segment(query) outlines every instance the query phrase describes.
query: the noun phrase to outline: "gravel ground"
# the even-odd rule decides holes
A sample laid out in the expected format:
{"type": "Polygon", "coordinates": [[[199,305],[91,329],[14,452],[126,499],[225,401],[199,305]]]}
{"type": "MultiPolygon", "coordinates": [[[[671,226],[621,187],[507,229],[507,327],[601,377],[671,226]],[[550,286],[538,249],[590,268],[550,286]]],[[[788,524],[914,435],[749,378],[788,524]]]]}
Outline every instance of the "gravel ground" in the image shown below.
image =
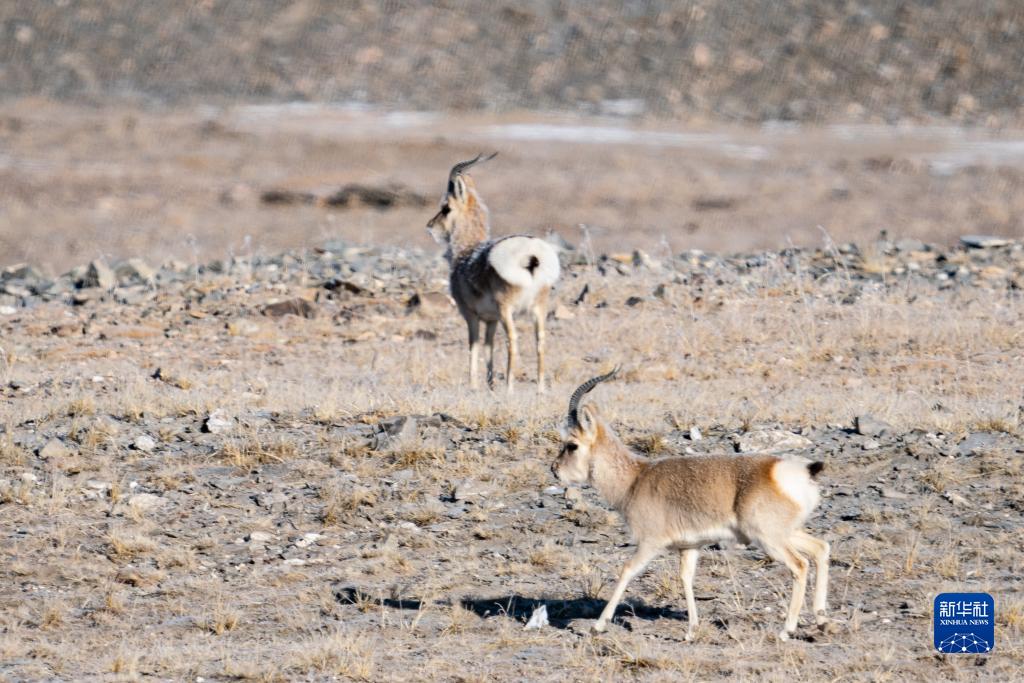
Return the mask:
{"type": "Polygon", "coordinates": [[[200,680],[562,680],[568,679],[821,680],[1013,680],[1024,671],[1022,563],[1021,304],[1024,244],[973,238],[953,249],[908,240],[725,256],[689,251],[659,260],[639,250],[594,257],[568,248],[550,325],[551,392],[535,398],[527,370],[514,397],[466,390],[464,330],[445,294],[445,265],[434,252],[330,243],[310,251],[200,265],[91,262],[52,279],[27,266],[3,270],[0,330],[4,412],[0,436],[1,584],[0,673],[11,680],[200,680]],[[648,456],[778,448],[824,459],[823,502],[808,527],[832,542],[831,633],[818,633],[806,612],[795,642],[776,642],[790,579],[755,549],[719,548],[705,553],[695,582],[704,620],[695,643],[685,643],[685,611],[672,557],[659,560],[633,584],[608,635],[586,634],[629,551],[621,520],[588,490],[561,489],[549,474],[568,395],[578,382],[617,361],[626,364],[622,378],[592,395],[629,445],[648,456]],[[931,599],[942,590],[985,590],[997,599],[997,652],[987,656],[937,656],[930,647],[931,599]],[[541,605],[550,624],[532,631],[523,627],[541,605]]]}

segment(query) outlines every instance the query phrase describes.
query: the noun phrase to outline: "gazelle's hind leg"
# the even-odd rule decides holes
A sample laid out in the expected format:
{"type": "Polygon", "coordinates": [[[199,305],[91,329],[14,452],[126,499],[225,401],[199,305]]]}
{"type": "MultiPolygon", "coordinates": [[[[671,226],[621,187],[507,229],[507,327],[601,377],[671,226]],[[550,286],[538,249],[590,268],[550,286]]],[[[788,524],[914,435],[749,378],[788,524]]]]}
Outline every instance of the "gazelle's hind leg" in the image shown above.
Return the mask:
{"type": "Polygon", "coordinates": [[[488,388],[493,390],[494,380],[494,341],[497,325],[497,321],[487,321],[485,324],[485,332],[484,343],[487,366],[487,373],[486,377],[488,388]]]}
{"type": "Polygon", "coordinates": [[[688,614],[688,628],[685,640],[689,641],[693,639],[698,622],[698,617],[693,590],[693,581],[697,565],[699,550],[694,548],[683,550],[680,555],[680,576],[682,581],[688,614]]]}
{"type": "Polygon", "coordinates": [[[533,311],[535,330],[537,361],[537,371],[538,393],[543,393],[545,390],[545,358],[544,353],[546,310],[546,296],[541,296],[535,305],[533,311]]]}
{"type": "Polygon", "coordinates": [[[809,563],[807,559],[797,551],[791,539],[787,539],[780,543],[763,543],[765,551],[774,559],[786,565],[793,575],[793,581],[792,594],[783,631],[779,632],[779,638],[786,641],[795,631],[804,600],[809,563]]]}
{"type": "Polygon", "coordinates": [[[478,378],[477,371],[479,352],[479,339],[480,333],[479,324],[479,320],[476,316],[466,317],[468,332],[470,351],[470,383],[471,389],[478,389],[478,378]]]}
{"type": "Polygon", "coordinates": [[[508,352],[507,377],[506,376],[507,390],[510,395],[513,392],[514,382],[514,376],[518,353],[517,342],[517,334],[511,309],[507,308],[500,311],[502,325],[505,329],[507,338],[508,352]]]}
{"type": "Polygon", "coordinates": [[[813,606],[816,622],[819,626],[823,626],[827,621],[826,611],[827,607],[828,576],[829,566],[830,546],[828,542],[814,537],[803,531],[796,531],[792,537],[791,541],[793,545],[799,552],[808,554],[814,559],[815,565],[816,577],[813,601],[813,606]]]}

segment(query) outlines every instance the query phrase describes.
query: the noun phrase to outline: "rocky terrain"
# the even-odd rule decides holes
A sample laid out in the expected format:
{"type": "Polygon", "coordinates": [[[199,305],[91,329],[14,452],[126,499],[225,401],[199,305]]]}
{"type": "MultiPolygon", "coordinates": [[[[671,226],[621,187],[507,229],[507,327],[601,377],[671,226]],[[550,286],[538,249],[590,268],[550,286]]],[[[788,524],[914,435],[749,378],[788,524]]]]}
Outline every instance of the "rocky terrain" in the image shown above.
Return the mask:
{"type": "Polygon", "coordinates": [[[985,0],[967,7],[956,0],[919,2],[790,0],[699,0],[691,2],[592,2],[581,0],[492,3],[470,0],[429,3],[330,2],[326,0],[208,0],[168,7],[160,3],[111,0],[12,0],[0,6],[0,92],[5,97],[41,96],[89,102],[129,101],[155,103],[274,101],[348,102],[436,111],[576,110],[620,116],[650,115],[691,120],[837,122],[955,121],[991,125],[1020,124],[1024,82],[1020,67],[1024,54],[1024,10],[1016,0],[985,0]]]}
{"type": "Polygon", "coordinates": [[[1022,305],[1024,243],[969,235],[953,248],[907,238],[726,255],[691,250],[660,255],[637,250],[599,254],[552,234],[565,266],[549,324],[550,393],[537,398],[527,369],[514,396],[468,391],[464,328],[445,293],[446,266],[434,251],[328,242],[311,249],[214,261],[94,260],[55,277],[29,265],[10,265],[0,275],[0,603],[0,676],[10,680],[680,680],[1014,680],[1024,672],[1024,598],[1019,573],[1024,556],[1022,305]],[[620,361],[626,371],[591,396],[636,451],[651,455],[762,451],[799,452],[825,460],[822,504],[809,527],[832,542],[831,632],[814,630],[806,612],[795,642],[774,639],[789,592],[789,575],[753,549],[719,548],[704,554],[695,582],[704,620],[695,643],[684,643],[685,615],[674,558],[663,557],[633,584],[609,634],[586,634],[630,549],[621,521],[589,489],[561,488],[549,474],[568,395],[580,381],[620,361]],[[931,648],[931,600],[942,590],[983,590],[996,596],[996,652],[987,656],[939,656],[931,648]]]}

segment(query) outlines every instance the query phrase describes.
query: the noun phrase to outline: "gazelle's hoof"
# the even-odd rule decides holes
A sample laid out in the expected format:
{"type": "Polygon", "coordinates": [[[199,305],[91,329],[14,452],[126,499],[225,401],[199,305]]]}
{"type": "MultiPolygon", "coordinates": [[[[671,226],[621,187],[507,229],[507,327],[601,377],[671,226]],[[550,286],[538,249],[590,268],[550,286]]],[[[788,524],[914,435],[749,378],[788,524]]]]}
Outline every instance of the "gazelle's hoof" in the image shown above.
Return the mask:
{"type": "Polygon", "coordinates": [[[778,635],[779,640],[783,642],[790,640],[792,634],[789,631],[781,630],[778,635]]]}
{"type": "Polygon", "coordinates": [[[606,625],[600,622],[596,622],[592,625],[590,630],[592,634],[599,634],[604,633],[607,629],[606,625]]]}
{"type": "Polygon", "coordinates": [[[685,636],[685,641],[687,642],[691,642],[695,639],[695,634],[693,630],[688,630],[685,636]]]}

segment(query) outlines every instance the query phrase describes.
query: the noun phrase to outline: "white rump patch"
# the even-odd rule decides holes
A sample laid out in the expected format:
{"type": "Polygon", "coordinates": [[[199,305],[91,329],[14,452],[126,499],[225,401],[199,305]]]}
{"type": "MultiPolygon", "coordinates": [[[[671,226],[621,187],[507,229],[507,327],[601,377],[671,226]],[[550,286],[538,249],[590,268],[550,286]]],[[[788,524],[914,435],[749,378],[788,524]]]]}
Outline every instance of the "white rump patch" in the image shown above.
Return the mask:
{"type": "Polygon", "coordinates": [[[524,289],[523,301],[532,301],[537,292],[556,283],[560,274],[560,267],[557,253],[554,247],[542,239],[526,236],[512,236],[500,240],[494,243],[489,252],[488,261],[500,277],[510,284],[524,289]]]}
{"type": "Polygon", "coordinates": [[[792,457],[787,457],[776,463],[772,470],[772,477],[784,494],[800,507],[803,516],[808,516],[819,503],[819,494],[818,487],[811,478],[808,467],[812,462],[806,458],[792,457]]]}

